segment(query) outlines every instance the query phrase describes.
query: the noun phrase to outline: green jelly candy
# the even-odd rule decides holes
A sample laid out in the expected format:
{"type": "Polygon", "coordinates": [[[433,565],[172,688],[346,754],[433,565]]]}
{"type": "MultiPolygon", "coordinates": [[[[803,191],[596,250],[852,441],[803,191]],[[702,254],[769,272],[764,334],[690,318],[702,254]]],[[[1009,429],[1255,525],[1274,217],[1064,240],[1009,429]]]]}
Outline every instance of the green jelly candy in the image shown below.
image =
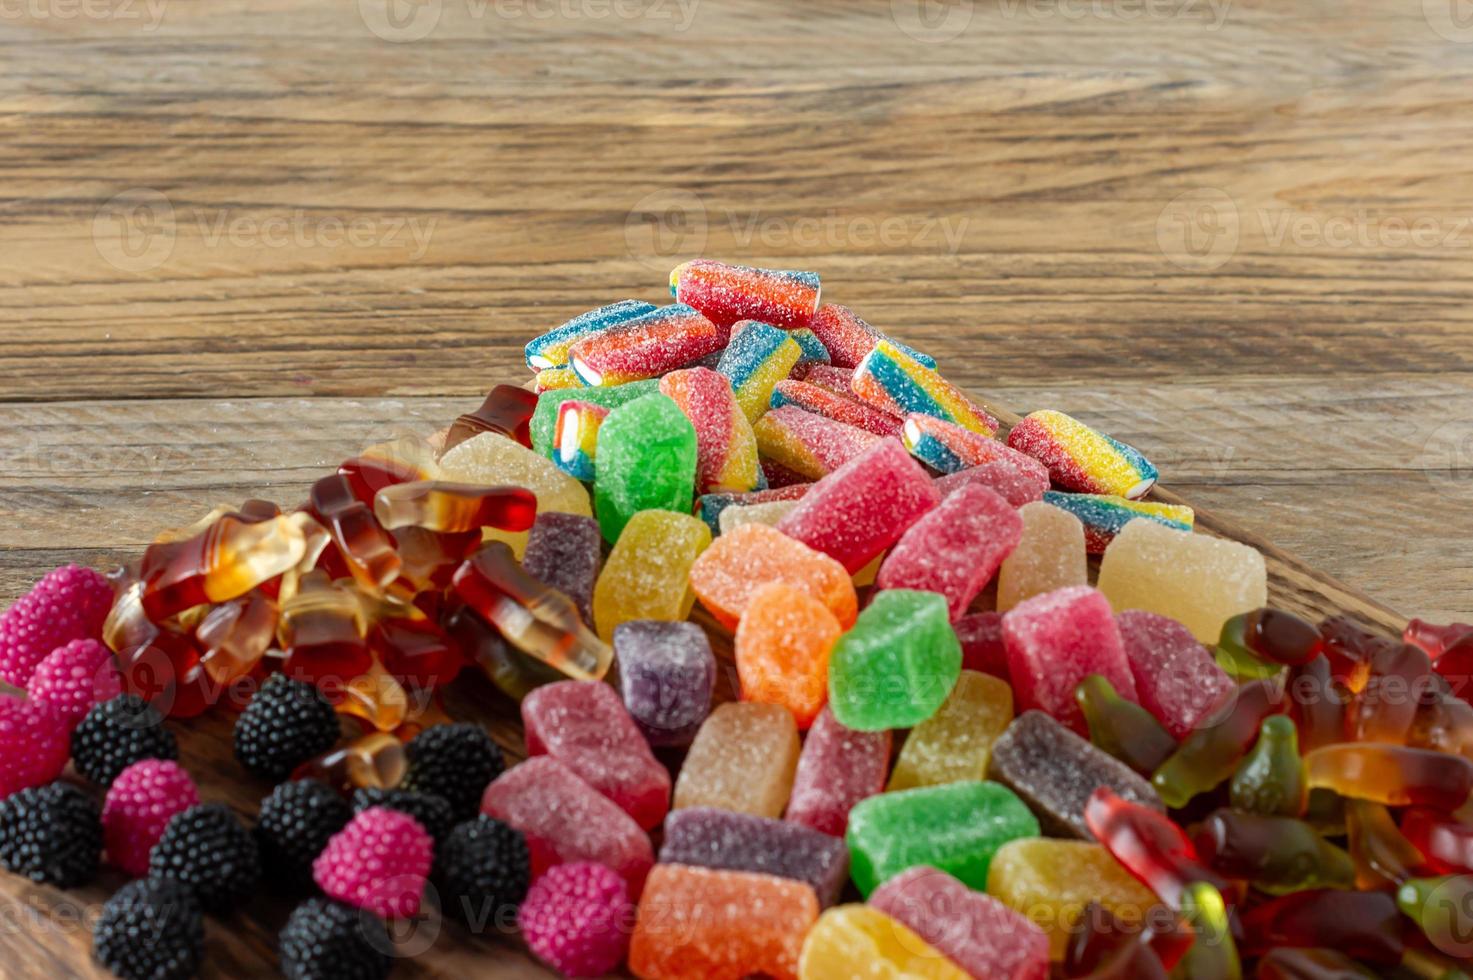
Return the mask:
{"type": "Polygon", "coordinates": [[[595,404],[612,410],[637,399],[658,391],[658,378],[608,387],[561,389],[550,390],[539,394],[530,425],[533,449],[551,459],[555,454],[556,423],[560,406],[563,402],[573,400],[595,404]]]}
{"type": "Polygon", "coordinates": [[[1090,738],[1094,745],[1124,763],[1137,772],[1148,777],[1177,749],[1177,741],[1149,711],[1139,705],[1120,697],[1109,680],[1099,674],[1090,674],[1076,688],[1075,697],[1088,726],[1090,738]]]}
{"type": "Polygon", "coordinates": [[[947,872],[977,891],[985,891],[989,869],[994,852],[1011,840],[1040,835],[1039,823],[1027,806],[1007,787],[992,781],[964,781],[871,796],[855,806],[850,814],[846,837],[851,857],[851,877],[866,896],[882,883],[911,867],[930,866],[947,872]]]}
{"type": "Polygon", "coordinates": [[[1285,665],[1266,660],[1248,645],[1245,634],[1247,622],[1255,613],[1243,613],[1229,619],[1224,623],[1215,652],[1215,661],[1234,680],[1239,683],[1276,677],[1284,670],[1285,665]]]}
{"type": "Polygon", "coordinates": [[[938,593],[899,589],[879,591],[848,633],[844,634],[832,649],[829,665],[830,704],[837,721],[849,728],[865,732],[912,727],[934,715],[947,698],[960,675],[962,657],[960,643],[950,623],[946,599],[938,593]]]}
{"type": "Polygon", "coordinates": [[[594,488],[595,510],[604,538],[611,543],[616,542],[631,517],[643,510],[665,510],[689,514],[693,501],[697,455],[697,443],[694,427],[671,398],[655,391],[612,410],[599,428],[597,475],[594,488]]]}
{"type": "Polygon", "coordinates": [[[1182,914],[1195,936],[1194,942],[1170,976],[1186,980],[1242,980],[1241,962],[1232,934],[1225,900],[1217,888],[1205,882],[1195,882],[1185,888],[1182,894],[1182,914]]]}
{"type": "Polygon", "coordinates": [[[1396,900],[1401,911],[1418,925],[1434,946],[1444,951],[1457,954],[1461,959],[1473,955],[1473,875],[1451,875],[1442,877],[1410,878],[1397,888],[1396,900]]]}
{"type": "Polygon", "coordinates": [[[1262,815],[1298,817],[1303,811],[1306,794],[1304,767],[1299,750],[1296,725],[1287,716],[1277,715],[1263,720],[1256,744],[1239,766],[1230,783],[1230,800],[1235,809],[1262,815]]]}

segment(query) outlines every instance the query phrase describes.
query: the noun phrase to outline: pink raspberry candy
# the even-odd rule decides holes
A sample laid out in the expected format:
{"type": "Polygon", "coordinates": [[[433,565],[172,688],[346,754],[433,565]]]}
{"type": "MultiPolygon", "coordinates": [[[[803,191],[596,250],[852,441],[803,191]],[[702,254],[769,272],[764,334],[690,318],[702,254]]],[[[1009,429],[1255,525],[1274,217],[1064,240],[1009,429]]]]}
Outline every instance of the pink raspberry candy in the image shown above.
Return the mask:
{"type": "Polygon", "coordinates": [[[577,862],[553,866],[533,884],[518,912],[518,925],[529,948],[541,960],[569,977],[596,977],[613,971],[626,955],[633,909],[625,879],[611,869],[597,863],[577,862]]]}
{"type": "Polygon", "coordinates": [[[56,568],[41,579],[0,617],[0,678],[17,687],[26,686],[38,664],[52,651],[76,639],[99,638],[113,600],[113,589],[107,579],[93,570],[74,565],[56,568]]]}
{"type": "Polygon", "coordinates": [[[41,706],[16,697],[0,696],[0,800],[20,790],[49,783],[59,777],[70,755],[69,729],[61,719],[41,706]]]}
{"type": "Polygon", "coordinates": [[[137,762],[122,771],[113,782],[105,797],[102,819],[106,851],[112,863],[134,877],[147,873],[150,853],[172,817],[200,802],[197,787],[187,771],[173,761],[149,759],[137,762]]]}
{"type": "Polygon", "coordinates": [[[76,727],[94,704],[109,700],[122,692],[121,678],[110,650],[99,641],[91,639],[78,639],[53,650],[36,668],[27,686],[30,699],[64,720],[69,730],[76,727]]]}
{"type": "Polygon", "coordinates": [[[433,858],[433,840],[421,824],[408,814],[380,807],[372,807],[359,813],[338,833],[332,837],[313,865],[314,879],[326,895],[348,904],[371,911],[383,918],[407,918],[418,912],[433,858]]]}

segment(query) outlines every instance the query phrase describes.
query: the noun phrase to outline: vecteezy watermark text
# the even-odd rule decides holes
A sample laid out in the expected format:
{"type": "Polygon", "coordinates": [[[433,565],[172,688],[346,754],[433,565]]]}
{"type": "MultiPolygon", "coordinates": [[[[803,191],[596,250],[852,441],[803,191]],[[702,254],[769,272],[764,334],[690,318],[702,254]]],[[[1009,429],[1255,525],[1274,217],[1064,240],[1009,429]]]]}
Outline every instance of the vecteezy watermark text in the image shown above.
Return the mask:
{"type": "Polygon", "coordinates": [[[0,21],[30,21],[34,22],[55,21],[104,21],[117,24],[137,25],[142,31],[151,32],[158,29],[165,15],[169,0],[0,0],[0,21]]]}
{"type": "Polygon", "coordinates": [[[426,39],[434,33],[450,3],[463,4],[466,17],[472,21],[496,20],[561,21],[628,21],[644,20],[662,24],[679,33],[690,29],[701,0],[358,0],[359,16],[370,32],[382,40],[394,43],[408,43],[426,39]]]}

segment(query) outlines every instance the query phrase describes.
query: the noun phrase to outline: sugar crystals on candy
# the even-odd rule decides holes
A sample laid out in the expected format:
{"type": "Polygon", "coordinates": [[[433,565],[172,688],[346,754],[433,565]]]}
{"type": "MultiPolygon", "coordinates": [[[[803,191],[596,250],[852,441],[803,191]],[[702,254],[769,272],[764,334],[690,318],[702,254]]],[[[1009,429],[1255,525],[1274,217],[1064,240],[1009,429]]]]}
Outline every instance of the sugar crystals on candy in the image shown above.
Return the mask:
{"type": "Polygon", "coordinates": [[[726,332],[691,307],[676,303],[622,322],[579,340],[568,349],[569,362],[584,383],[590,386],[611,386],[657,377],[721,349],[726,343],[726,332]]]}
{"type": "Polygon", "coordinates": [[[800,964],[800,980],[822,980],[855,977],[913,978],[917,980],[966,980],[967,974],[903,923],[870,905],[849,904],[827,910],[810,930],[804,944],[800,964]]]}
{"type": "Polygon", "coordinates": [[[1204,646],[1195,639],[1186,627],[1172,619],[1141,610],[1126,610],[1116,617],[1133,677],[1138,701],[1179,739],[1194,729],[1203,717],[1234,693],[1235,685],[1204,646]]]}
{"type": "Polygon", "coordinates": [[[832,472],[862,453],[882,437],[872,432],[792,405],[785,405],[768,411],[755,422],[754,431],[762,457],[806,478],[816,480],[832,472]]]}
{"type": "Polygon", "coordinates": [[[997,420],[934,370],[925,366],[888,340],[880,340],[854,369],[852,389],[860,398],[879,409],[897,415],[905,415],[913,412],[932,416],[989,436],[999,429],[997,420]]]}
{"type": "Polygon", "coordinates": [[[791,711],[799,729],[808,729],[827,700],[828,656],[843,629],[827,606],[806,592],[776,580],[760,587],[749,598],[734,636],[734,651],[743,700],[780,705],[791,711]]]}
{"type": "Polygon", "coordinates": [[[697,259],[682,264],[672,270],[669,281],[671,294],[678,302],[690,304],[719,324],[728,327],[747,319],[786,328],[807,328],[819,304],[821,284],[818,274],[804,271],[767,269],[728,264],[708,259],[697,259]]]}
{"type": "Polygon", "coordinates": [[[592,625],[592,600],[594,587],[602,564],[601,537],[598,523],[592,517],[556,512],[545,512],[538,515],[529,534],[522,561],[524,570],[533,577],[562,592],[575,602],[586,624],[592,625]]]}
{"type": "Polygon", "coordinates": [[[800,749],[797,727],[790,712],[782,706],[744,702],[723,704],[710,714],[696,735],[676,781],[674,808],[711,807],[769,817],[779,817],[789,798],[800,749]]]}
{"type": "Polygon", "coordinates": [[[1005,613],[1023,600],[1064,587],[1084,585],[1088,583],[1084,531],[1078,517],[1043,502],[1032,502],[1021,507],[1018,512],[1023,526],[1021,538],[1016,548],[1003,560],[998,574],[997,609],[1005,613]]]}
{"type": "Polygon", "coordinates": [[[1156,468],[1138,451],[1061,412],[1044,410],[1032,413],[1013,427],[1008,436],[1008,445],[1041,461],[1048,467],[1053,481],[1063,489],[1080,493],[1111,494],[1133,499],[1143,496],[1155,485],[1158,474],[1156,468]]]}
{"type": "Polygon", "coordinates": [[[769,408],[772,392],[777,383],[787,377],[801,356],[801,348],[786,332],[764,323],[752,323],[733,335],[731,342],[722,354],[716,369],[730,380],[737,402],[750,422],[755,423],[769,408]]]}
{"type": "Polygon", "coordinates": [[[607,542],[616,542],[629,520],[638,512],[655,509],[688,513],[693,499],[697,461],[696,430],[672,399],[656,392],[612,410],[600,428],[597,473],[594,496],[596,514],[607,542]]]}
{"type": "Polygon", "coordinates": [[[671,372],[660,379],[660,391],[672,399],[691,422],[696,434],[697,448],[696,493],[725,492],[748,492],[756,489],[761,479],[756,438],[746,417],[737,402],[729,380],[710,368],[698,367],[671,372]]]}
{"type": "Polygon", "coordinates": [[[704,630],[690,622],[632,621],[621,623],[613,632],[613,644],[618,666],[619,683],[624,704],[650,744],[656,746],[688,744],[709,713],[716,672],[715,658],[704,630]]]}
{"type": "Polygon", "coordinates": [[[865,730],[912,727],[932,716],[946,699],[955,684],[961,668],[961,645],[950,625],[945,599],[936,593],[897,589],[878,592],[850,631],[842,636],[834,647],[829,660],[829,697],[836,718],[850,728],[865,730]]]}
{"type": "Polygon", "coordinates": [[[683,621],[689,614],[695,598],[688,585],[691,566],[711,542],[711,532],[705,523],[691,515],[662,510],[645,510],[632,515],[611,552],[594,588],[593,607],[595,624],[600,636],[609,642],[617,625],[632,620],[683,621]]]}
{"type": "Polygon", "coordinates": [[[831,709],[824,707],[803,743],[785,819],[837,837],[844,835],[849,813],[857,802],[884,791],[891,752],[891,735],[889,731],[861,732],[847,728],[835,719],[831,709]]]}
{"type": "Polygon", "coordinates": [[[833,905],[848,878],[848,851],[841,840],[795,823],[710,808],[691,808],[674,811],[665,823],[663,842],[659,855],[660,864],[678,864],[768,874],[807,883],[813,887],[822,907],[833,905]]]}
{"type": "Polygon", "coordinates": [[[898,758],[888,786],[891,791],[965,780],[987,779],[989,754],[994,743],[1008,726],[1013,717],[1011,690],[1007,682],[986,674],[963,670],[953,690],[936,714],[917,725],[909,733],[898,758]]]}
{"type": "Polygon", "coordinates": [[[843,566],[825,554],[817,552],[766,524],[751,524],[735,528],[719,537],[697,560],[691,570],[690,583],[700,601],[724,627],[734,628],[753,594],[763,585],[782,581],[822,602],[845,628],[852,625],[857,614],[857,599],[852,581],[843,566]]]}

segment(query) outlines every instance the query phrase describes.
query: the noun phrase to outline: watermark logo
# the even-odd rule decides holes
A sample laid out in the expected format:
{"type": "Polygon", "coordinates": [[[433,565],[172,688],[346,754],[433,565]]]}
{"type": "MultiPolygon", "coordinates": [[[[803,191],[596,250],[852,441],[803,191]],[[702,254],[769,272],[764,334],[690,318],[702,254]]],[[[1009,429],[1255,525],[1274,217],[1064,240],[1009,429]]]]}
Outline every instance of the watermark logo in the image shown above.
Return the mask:
{"type": "Polygon", "coordinates": [[[1240,215],[1236,204],[1226,192],[1216,188],[1198,188],[1179,195],[1170,201],[1157,217],[1156,236],[1159,249],[1170,262],[1182,269],[1195,272],[1211,271],[1221,267],[1235,255],[1240,239],[1240,215]]]}
{"type": "Polygon", "coordinates": [[[120,193],[105,203],[93,217],[92,238],[99,255],[112,266],[124,272],[143,273],[155,269],[167,262],[173,252],[177,235],[175,211],[169,199],[159,191],[145,188],[135,188],[120,193]]]}
{"type": "Polygon", "coordinates": [[[1467,879],[1461,876],[1452,876],[1429,892],[1418,920],[1428,926],[1425,930],[1432,942],[1441,952],[1458,959],[1473,957],[1473,893],[1468,886],[1467,879]]]}
{"type": "Polygon", "coordinates": [[[913,39],[925,43],[943,43],[960,37],[968,28],[975,12],[973,0],[890,0],[891,19],[901,31],[913,39]]]}
{"type": "Polygon", "coordinates": [[[1420,469],[1434,485],[1446,490],[1473,495],[1473,417],[1464,417],[1446,421],[1433,430],[1412,463],[1420,469]]]}
{"type": "MultiPolygon", "coordinates": [[[[473,23],[495,18],[499,21],[571,21],[646,20],[663,24],[676,33],[686,32],[694,21],[700,0],[456,0],[464,5],[464,16],[473,23]]],[[[424,40],[434,33],[441,22],[447,0],[358,0],[360,18],[372,34],[389,43],[409,43],[424,40]]]]}
{"type": "Polygon", "coordinates": [[[369,890],[369,899],[387,899],[393,904],[407,904],[414,896],[418,896],[418,910],[412,914],[395,916],[386,920],[364,907],[359,910],[359,932],[371,947],[388,956],[398,958],[414,958],[424,954],[433,947],[443,928],[443,917],[439,907],[439,895],[434,885],[414,876],[400,875],[376,882],[369,890]]]}
{"type": "Polygon", "coordinates": [[[701,195],[682,189],[662,189],[648,194],[641,198],[628,213],[625,224],[625,242],[628,255],[655,270],[668,271],[676,258],[689,258],[701,255],[707,243],[709,230],[707,209],[701,195]]]}
{"type": "Polygon", "coordinates": [[[1473,43],[1473,0],[1422,0],[1423,13],[1427,22],[1435,33],[1446,40],[1456,43],[1473,43]]]}
{"type": "Polygon", "coordinates": [[[141,32],[154,32],[160,27],[166,12],[168,0],[0,0],[0,21],[27,21],[34,22],[61,21],[65,22],[87,20],[137,26],[141,32]]]}
{"type": "Polygon", "coordinates": [[[371,33],[382,40],[392,43],[409,43],[422,40],[430,35],[438,25],[443,12],[443,0],[357,0],[360,17],[371,33]]]}
{"type": "Polygon", "coordinates": [[[1161,21],[1183,20],[1203,23],[1207,31],[1217,31],[1225,24],[1230,14],[1233,0],[999,0],[999,10],[1005,19],[1014,19],[1024,16],[1034,19],[1059,19],[1075,22],[1090,20],[1128,23],[1148,20],[1161,21]]]}

